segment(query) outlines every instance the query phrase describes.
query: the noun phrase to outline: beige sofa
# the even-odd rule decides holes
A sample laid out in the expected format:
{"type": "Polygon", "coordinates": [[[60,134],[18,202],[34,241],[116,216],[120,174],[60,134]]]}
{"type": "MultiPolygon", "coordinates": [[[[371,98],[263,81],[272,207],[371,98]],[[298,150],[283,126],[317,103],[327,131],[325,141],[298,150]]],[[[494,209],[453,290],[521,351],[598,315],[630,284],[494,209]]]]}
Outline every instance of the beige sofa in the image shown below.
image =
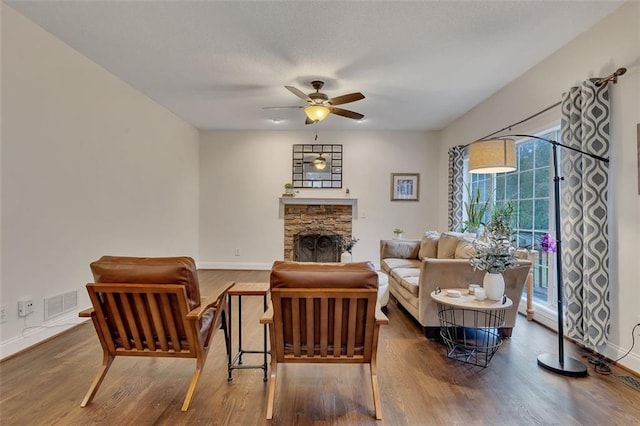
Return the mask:
{"type": "MultiPolygon", "coordinates": [[[[431,299],[430,294],[437,286],[442,289],[453,288],[467,288],[470,283],[482,284],[485,271],[473,269],[468,262],[475,252],[472,238],[464,234],[449,232],[439,233],[429,230],[421,240],[380,240],[380,258],[381,270],[388,275],[390,293],[404,309],[416,319],[424,329],[426,336],[430,338],[438,338],[439,321],[436,303],[431,299]]],[[[514,269],[508,269],[504,274],[506,288],[505,293],[513,302],[513,306],[506,311],[503,335],[507,337],[511,335],[524,285],[532,263],[527,260],[519,260],[520,266],[514,269]]]]}

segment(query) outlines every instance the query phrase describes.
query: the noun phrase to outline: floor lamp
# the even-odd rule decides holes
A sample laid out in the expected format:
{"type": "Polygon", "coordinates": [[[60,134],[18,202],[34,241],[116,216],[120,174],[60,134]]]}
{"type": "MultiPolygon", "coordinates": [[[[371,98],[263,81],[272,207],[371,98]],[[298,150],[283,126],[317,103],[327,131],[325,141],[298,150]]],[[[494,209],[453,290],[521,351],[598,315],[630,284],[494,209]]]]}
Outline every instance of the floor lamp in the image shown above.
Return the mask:
{"type": "Polygon", "coordinates": [[[516,170],[515,141],[508,137],[523,137],[536,139],[552,144],[554,178],[555,225],[556,235],[556,266],[557,288],[558,354],[547,353],[539,355],[537,359],[538,365],[550,371],[564,376],[575,377],[583,377],[587,375],[587,368],[578,360],[565,356],[564,351],[563,290],[562,251],[560,234],[561,230],[560,207],[560,182],[563,178],[559,177],[559,170],[557,150],[559,146],[588,156],[608,164],[609,159],[548,139],[526,134],[514,134],[476,141],[468,145],[469,153],[469,173],[496,173],[507,172],[516,170]]]}

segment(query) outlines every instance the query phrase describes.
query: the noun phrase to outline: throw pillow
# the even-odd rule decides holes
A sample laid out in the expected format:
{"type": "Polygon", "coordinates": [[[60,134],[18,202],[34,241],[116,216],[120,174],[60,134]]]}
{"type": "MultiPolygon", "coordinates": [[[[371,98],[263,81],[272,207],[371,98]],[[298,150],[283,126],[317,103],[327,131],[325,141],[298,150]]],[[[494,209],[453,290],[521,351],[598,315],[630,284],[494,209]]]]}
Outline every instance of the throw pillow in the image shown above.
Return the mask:
{"type": "Polygon", "coordinates": [[[472,241],[461,239],[457,244],[454,256],[457,259],[471,259],[476,254],[476,250],[474,246],[472,241]]]}
{"type": "Polygon", "coordinates": [[[419,259],[422,260],[425,258],[437,258],[437,252],[438,242],[440,235],[437,231],[427,231],[422,239],[419,252],[419,259]]]}
{"type": "Polygon", "coordinates": [[[455,254],[458,243],[460,240],[460,235],[462,234],[451,232],[442,233],[438,242],[437,253],[437,259],[451,259],[455,258],[455,254]]]}

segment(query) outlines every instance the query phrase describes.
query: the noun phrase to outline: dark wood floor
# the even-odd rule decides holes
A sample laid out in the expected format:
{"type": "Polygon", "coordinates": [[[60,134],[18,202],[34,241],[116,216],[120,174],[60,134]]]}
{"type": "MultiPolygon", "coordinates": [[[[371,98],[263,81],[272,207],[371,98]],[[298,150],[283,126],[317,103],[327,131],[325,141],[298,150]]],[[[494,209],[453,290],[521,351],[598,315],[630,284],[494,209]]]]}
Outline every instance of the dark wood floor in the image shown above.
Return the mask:
{"type": "MultiPolygon", "coordinates": [[[[183,414],[180,409],[194,366],[194,360],[117,358],[92,403],[83,410],[80,403],[101,362],[101,349],[92,324],[86,323],[1,363],[0,425],[81,425],[96,424],[121,425],[184,424],[257,425],[270,423],[280,425],[426,425],[430,424],[547,425],[623,425],[640,424],[640,393],[614,377],[600,375],[591,370],[587,378],[564,378],[545,371],[536,365],[537,354],[555,351],[557,343],[554,333],[519,316],[512,338],[505,342],[486,369],[466,365],[447,359],[443,344],[424,339],[419,327],[392,300],[388,308],[389,325],[381,331],[379,353],[379,378],[384,420],[377,422],[373,417],[373,402],[366,366],[329,366],[285,365],[278,379],[274,421],[264,421],[267,388],[260,370],[235,370],[233,382],[227,382],[226,359],[222,333],[218,333],[189,410],[183,414]]],[[[245,281],[265,281],[269,275],[267,271],[200,271],[202,295],[211,294],[228,280],[245,281]]],[[[243,298],[245,348],[258,347],[262,341],[261,327],[257,323],[262,306],[260,297],[243,298]]],[[[565,348],[573,357],[585,359],[583,353],[569,342],[565,348]]],[[[614,374],[629,374],[615,369],[614,374]]]]}

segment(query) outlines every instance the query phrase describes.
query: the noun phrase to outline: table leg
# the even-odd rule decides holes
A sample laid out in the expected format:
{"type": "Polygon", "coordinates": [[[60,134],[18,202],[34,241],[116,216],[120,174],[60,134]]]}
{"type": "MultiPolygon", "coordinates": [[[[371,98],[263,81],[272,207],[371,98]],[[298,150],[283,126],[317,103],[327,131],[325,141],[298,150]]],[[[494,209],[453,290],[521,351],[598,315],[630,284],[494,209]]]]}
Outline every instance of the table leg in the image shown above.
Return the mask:
{"type": "Polygon", "coordinates": [[[228,376],[227,380],[230,381],[232,380],[232,368],[233,364],[232,345],[232,322],[233,324],[232,315],[232,296],[228,294],[228,320],[229,340],[228,363],[228,376]]]}
{"type": "Polygon", "coordinates": [[[238,353],[239,355],[238,360],[238,364],[241,365],[243,364],[242,357],[243,353],[242,346],[242,304],[241,299],[242,301],[242,295],[238,295],[238,349],[238,353]]]}

